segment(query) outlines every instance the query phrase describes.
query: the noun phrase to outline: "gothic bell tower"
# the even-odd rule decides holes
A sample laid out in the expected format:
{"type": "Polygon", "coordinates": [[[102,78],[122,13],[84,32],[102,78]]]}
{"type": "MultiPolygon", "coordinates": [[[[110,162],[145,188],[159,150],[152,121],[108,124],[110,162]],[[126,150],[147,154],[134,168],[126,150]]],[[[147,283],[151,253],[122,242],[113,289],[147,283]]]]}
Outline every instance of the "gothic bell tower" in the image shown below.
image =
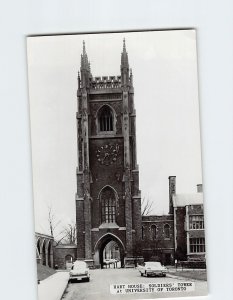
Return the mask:
{"type": "Polygon", "coordinates": [[[114,241],[119,249],[121,265],[130,264],[136,258],[135,249],[141,240],[141,197],[139,187],[139,172],[137,163],[136,142],[136,112],[134,106],[134,93],[132,72],[129,68],[128,56],[124,39],[121,57],[120,76],[112,76],[93,77],[85,47],[83,42],[83,52],[81,56],[81,65],[78,77],[78,85],[77,98],[78,102],[77,123],[78,156],[77,179],[76,209],[77,227],[77,259],[85,259],[89,261],[93,261],[95,265],[103,265],[103,252],[105,247],[109,242],[114,241]]]}

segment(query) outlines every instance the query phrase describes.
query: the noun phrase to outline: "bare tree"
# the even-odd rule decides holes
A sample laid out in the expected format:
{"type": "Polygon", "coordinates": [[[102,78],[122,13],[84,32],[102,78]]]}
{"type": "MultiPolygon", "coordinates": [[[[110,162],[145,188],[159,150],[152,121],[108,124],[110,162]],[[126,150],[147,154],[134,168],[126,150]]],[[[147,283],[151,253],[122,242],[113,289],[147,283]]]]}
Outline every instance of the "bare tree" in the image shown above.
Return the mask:
{"type": "Polygon", "coordinates": [[[141,212],[142,216],[144,216],[149,215],[152,211],[153,206],[153,202],[149,199],[147,198],[146,200],[145,196],[142,200],[141,207],[142,208],[141,212]]]}
{"type": "Polygon", "coordinates": [[[77,231],[76,227],[76,223],[69,223],[68,225],[67,223],[67,227],[66,225],[61,233],[61,236],[63,236],[63,242],[70,244],[75,244],[77,240],[77,234],[76,236],[77,231]]]}
{"type": "Polygon", "coordinates": [[[69,244],[73,244],[76,243],[77,239],[76,234],[76,224],[72,222],[64,226],[64,222],[60,219],[54,214],[53,208],[50,204],[50,206],[48,206],[48,221],[50,234],[54,239],[56,245],[63,243],[69,244]]]}
{"type": "Polygon", "coordinates": [[[54,232],[57,227],[61,222],[61,220],[57,220],[57,219],[54,213],[53,214],[53,209],[51,205],[49,205],[48,208],[48,216],[49,228],[51,236],[55,238],[54,233],[54,232]]]}

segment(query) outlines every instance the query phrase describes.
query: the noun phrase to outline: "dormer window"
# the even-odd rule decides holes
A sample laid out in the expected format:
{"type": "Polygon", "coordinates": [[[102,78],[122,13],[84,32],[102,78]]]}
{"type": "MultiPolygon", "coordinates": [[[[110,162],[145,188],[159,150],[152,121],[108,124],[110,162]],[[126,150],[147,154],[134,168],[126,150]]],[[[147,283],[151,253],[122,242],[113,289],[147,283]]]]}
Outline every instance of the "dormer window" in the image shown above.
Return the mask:
{"type": "Polygon", "coordinates": [[[114,118],[113,113],[110,107],[106,105],[105,105],[100,109],[99,113],[98,122],[99,128],[99,132],[110,132],[114,131],[114,123],[113,125],[114,118]]]}

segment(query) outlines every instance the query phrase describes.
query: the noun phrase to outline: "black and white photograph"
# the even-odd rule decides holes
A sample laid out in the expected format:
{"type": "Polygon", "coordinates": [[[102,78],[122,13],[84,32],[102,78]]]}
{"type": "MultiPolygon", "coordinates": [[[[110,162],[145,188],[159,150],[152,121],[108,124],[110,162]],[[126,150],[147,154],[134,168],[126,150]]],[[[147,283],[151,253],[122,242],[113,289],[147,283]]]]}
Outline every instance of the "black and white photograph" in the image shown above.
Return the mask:
{"type": "Polygon", "coordinates": [[[35,229],[35,248],[37,264],[37,274],[38,300],[150,299],[176,297],[203,296],[208,294],[207,279],[207,262],[203,190],[198,79],[197,48],[198,39],[194,29],[125,32],[27,36],[27,54],[33,185],[35,229]]]}

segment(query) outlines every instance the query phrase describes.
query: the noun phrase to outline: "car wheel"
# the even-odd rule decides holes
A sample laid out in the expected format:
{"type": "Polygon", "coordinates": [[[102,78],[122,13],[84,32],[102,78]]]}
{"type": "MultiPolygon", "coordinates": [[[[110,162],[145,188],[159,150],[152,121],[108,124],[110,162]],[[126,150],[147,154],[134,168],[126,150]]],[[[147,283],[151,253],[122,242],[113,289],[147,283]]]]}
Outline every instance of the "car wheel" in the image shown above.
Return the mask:
{"type": "Polygon", "coordinates": [[[163,274],[163,277],[166,277],[166,274],[163,274]]]}
{"type": "Polygon", "coordinates": [[[147,278],[149,276],[145,270],[145,274],[147,278]]]}
{"type": "Polygon", "coordinates": [[[143,274],[144,273],[140,272],[141,276],[143,276],[143,274]]]}

